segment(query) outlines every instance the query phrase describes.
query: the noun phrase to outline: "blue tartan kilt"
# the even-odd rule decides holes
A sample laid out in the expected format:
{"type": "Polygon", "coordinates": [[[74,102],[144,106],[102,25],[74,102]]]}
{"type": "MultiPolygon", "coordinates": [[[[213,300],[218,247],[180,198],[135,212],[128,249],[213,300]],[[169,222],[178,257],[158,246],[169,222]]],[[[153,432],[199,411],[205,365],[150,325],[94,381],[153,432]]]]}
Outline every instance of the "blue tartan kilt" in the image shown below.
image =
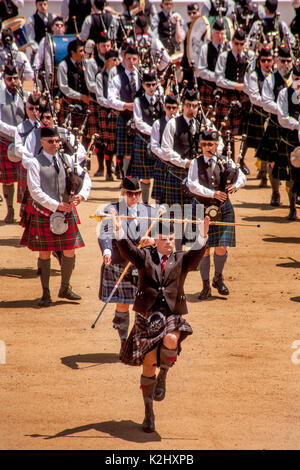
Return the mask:
{"type": "Polygon", "coordinates": [[[167,167],[163,161],[162,161],[157,157],[154,163],[154,179],[151,197],[157,202],[159,203],[159,204],[164,202],[163,197],[165,190],[167,174],[167,167]]]}
{"type": "Polygon", "coordinates": [[[275,163],[272,173],[272,177],[288,181],[291,179],[290,168],[290,155],[293,150],[299,145],[298,134],[298,130],[282,129],[281,135],[282,139],[279,141],[278,148],[278,158],[275,163]]]}
{"type": "Polygon", "coordinates": [[[148,141],[144,140],[137,134],[134,139],[133,150],[133,154],[127,174],[133,177],[137,177],[141,179],[149,179],[153,178],[154,170],[154,160],[150,160],[146,155],[147,149],[147,145],[148,141]]]}
{"type": "MultiPolygon", "coordinates": [[[[125,265],[118,264],[107,266],[103,264],[101,268],[101,276],[99,294],[99,299],[105,302],[108,298],[117,282],[125,269],[125,265]]],[[[128,272],[120,283],[110,301],[111,303],[132,304],[134,303],[134,299],[137,291],[137,287],[132,283],[132,272],[130,267],[128,272]]]]}
{"type": "Polygon", "coordinates": [[[167,166],[166,185],[165,183],[164,194],[162,194],[162,202],[169,205],[178,204],[182,207],[186,204],[191,204],[192,199],[184,196],[182,189],[182,183],[183,179],[187,176],[189,170],[179,167],[167,166]]]}
{"type": "Polygon", "coordinates": [[[119,157],[123,158],[125,156],[123,155],[132,156],[133,154],[133,144],[134,138],[130,136],[127,135],[127,128],[126,121],[124,121],[123,117],[119,115],[117,119],[116,140],[116,155],[119,157]]]}
{"type": "MultiPolygon", "coordinates": [[[[211,225],[209,229],[208,236],[207,247],[216,247],[221,246],[236,247],[235,226],[217,225],[211,225]]],[[[222,222],[234,223],[235,221],[234,209],[229,199],[228,198],[222,206],[221,205],[222,222]]]]}

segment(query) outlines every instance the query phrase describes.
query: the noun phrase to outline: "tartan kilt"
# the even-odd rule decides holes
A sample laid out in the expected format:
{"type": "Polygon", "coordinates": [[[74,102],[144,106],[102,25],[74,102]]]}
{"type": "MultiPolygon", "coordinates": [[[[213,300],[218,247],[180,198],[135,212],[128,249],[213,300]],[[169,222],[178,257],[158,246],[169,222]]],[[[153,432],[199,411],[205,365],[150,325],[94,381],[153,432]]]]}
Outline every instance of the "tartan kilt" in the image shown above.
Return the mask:
{"type": "Polygon", "coordinates": [[[153,178],[154,168],[154,160],[150,160],[147,156],[147,144],[150,140],[144,140],[137,134],[134,139],[133,148],[133,154],[127,174],[133,177],[137,177],[141,179],[149,179],[153,178]]]}
{"type": "MultiPolygon", "coordinates": [[[[222,246],[235,247],[236,245],[235,230],[234,226],[211,225],[208,232],[208,236],[207,247],[215,247],[222,246]]],[[[234,210],[232,204],[228,198],[221,207],[222,222],[226,222],[233,223],[235,222],[234,210]]]]}
{"type": "Polygon", "coordinates": [[[17,170],[18,183],[17,188],[17,202],[22,204],[24,197],[27,187],[27,169],[24,168],[22,164],[20,164],[17,170]]]}
{"type": "Polygon", "coordinates": [[[223,128],[222,133],[224,134],[230,129],[231,135],[235,135],[239,134],[243,125],[246,120],[245,111],[247,107],[249,100],[246,94],[242,92],[238,94],[236,91],[228,90],[223,89],[223,94],[217,106],[216,115],[216,128],[219,130],[224,119],[228,117],[225,125],[223,128]],[[236,107],[232,108],[229,114],[230,107],[230,103],[235,100],[238,100],[242,104],[242,108],[236,107]]]}
{"type": "MultiPolygon", "coordinates": [[[[117,264],[108,266],[102,265],[101,270],[101,274],[99,294],[99,299],[105,302],[108,298],[117,282],[122,274],[125,268],[125,266],[121,264],[117,264]]],[[[111,303],[132,304],[134,303],[135,296],[137,291],[137,287],[132,283],[132,272],[130,267],[126,274],[116,290],[110,301],[111,303]]]]}
{"type": "Polygon", "coordinates": [[[183,208],[184,204],[190,204],[192,200],[184,195],[182,189],[182,183],[183,179],[187,176],[188,170],[183,168],[172,166],[173,167],[168,166],[167,169],[166,181],[164,190],[164,194],[162,194],[162,202],[169,205],[178,204],[183,208]]]}
{"type": "Polygon", "coordinates": [[[201,104],[205,113],[207,113],[209,105],[214,105],[214,101],[215,99],[213,95],[215,88],[214,86],[211,86],[203,80],[202,80],[199,88],[201,104]]]}
{"type": "Polygon", "coordinates": [[[282,139],[279,141],[278,148],[278,158],[275,163],[274,167],[272,171],[272,176],[281,180],[286,180],[288,181],[293,179],[291,174],[292,166],[290,163],[290,155],[294,148],[299,145],[298,130],[282,129],[281,134],[282,139]]]}
{"type": "Polygon", "coordinates": [[[15,163],[10,161],[7,156],[7,149],[11,142],[1,137],[0,142],[0,183],[6,184],[10,184],[18,181],[18,169],[20,166],[21,162],[17,162],[15,163]]]}
{"type": "Polygon", "coordinates": [[[253,105],[249,113],[247,125],[246,124],[244,128],[244,132],[247,136],[245,143],[245,148],[252,148],[256,149],[260,144],[263,138],[265,132],[264,125],[265,121],[267,117],[267,113],[264,112],[263,109],[257,106],[253,105]]]}
{"type": "Polygon", "coordinates": [[[31,214],[32,214],[34,209],[32,204],[33,200],[29,192],[27,187],[26,189],[21,203],[19,215],[20,217],[19,225],[25,228],[30,224],[31,214]]]}
{"type": "MultiPolygon", "coordinates": [[[[148,337],[147,332],[147,320],[137,313],[135,314],[135,322],[126,342],[124,349],[120,357],[120,361],[128,365],[137,366],[142,365],[146,354],[153,349],[161,342],[164,336],[174,331],[179,330],[181,333],[178,343],[178,355],[181,353],[181,343],[187,336],[192,334],[193,331],[189,323],[179,315],[170,315],[166,317],[166,324],[162,332],[158,335],[154,337],[148,337]]],[[[157,357],[157,363],[159,367],[159,351],[157,357]]]]}
{"type": "Polygon", "coordinates": [[[276,161],[277,158],[278,146],[280,138],[281,129],[277,123],[273,122],[274,115],[269,122],[260,145],[256,152],[255,157],[263,161],[271,162],[276,161]]]}
{"type": "MultiPolygon", "coordinates": [[[[63,127],[66,118],[69,112],[69,105],[73,105],[78,104],[83,108],[83,111],[77,111],[72,113],[71,121],[71,125],[72,129],[76,128],[80,131],[85,115],[86,105],[82,101],[74,99],[64,96],[61,101],[60,106],[60,110],[58,114],[58,124],[63,127]]],[[[83,135],[87,135],[86,128],[83,135]]],[[[91,117],[91,115],[89,115],[88,122],[91,117]]]]}
{"type": "Polygon", "coordinates": [[[133,145],[134,137],[128,136],[127,133],[127,127],[126,122],[123,118],[123,117],[119,115],[117,119],[116,140],[116,155],[121,158],[123,158],[125,154],[126,155],[131,156],[133,155],[133,145]]]}
{"type": "Polygon", "coordinates": [[[100,133],[100,129],[99,114],[100,106],[96,103],[92,101],[89,102],[88,108],[91,112],[87,120],[87,122],[86,126],[84,130],[84,135],[91,139],[94,134],[98,134],[100,133]]]}
{"type": "Polygon", "coordinates": [[[165,189],[167,173],[167,166],[163,163],[165,162],[161,161],[159,157],[156,157],[156,159],[154,163],[154,171],[153,176],[154,180],[153,185],[151,196],[155,201],[159,203],[163,203],[164,202],[163,198],[165,189]]]}
{"type": "Polygon", "coordinates": [[[106,150],[112,154],[115,150],[116,142],[116,138],[117,122],[118,114],[109,109],[100,106],[98,111],[99,119],[99,131],[100,137],[106,146],[106,150]]]}
{"type": "MultiPolygon", "coordinates": [[[[75,211],[66,214],[66,218],[68,222],[68,228],[65,234],[59,235],[53,234],[50,229],[50,218],[39,212],[34,207],[28,224],[25,228],[20,244],[26,246],[33,251],[56,251],[73,250],[85,246],[82,238],[77,226],[76,219],[77,216],[75,211]]],[[[51,214],[51,212],[44,209],[47,213],[51,214]]]]}

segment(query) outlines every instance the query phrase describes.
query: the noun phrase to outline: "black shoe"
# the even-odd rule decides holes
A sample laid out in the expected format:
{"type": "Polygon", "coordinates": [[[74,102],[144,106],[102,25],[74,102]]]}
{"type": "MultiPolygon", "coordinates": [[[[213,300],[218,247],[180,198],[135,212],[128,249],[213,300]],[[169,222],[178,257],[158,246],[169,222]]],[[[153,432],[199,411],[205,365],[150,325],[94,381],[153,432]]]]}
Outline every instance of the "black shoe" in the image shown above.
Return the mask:
{"type": "Polygon", "coordinates": [[[106,181],[114,181],[114,179],[112,175],[107,175],[106,177],[106,181]]]}
{"type": "Polygon", "coordinates": [[[240,168],[242,172],[246,175],[250,175],[250,171],[246,164],[243,162],[241,162],[241,164],[240,168]]]}
{"type": "Polygon", "coordinates": [[[61,287],[59,291],[58,296],[60,298],[65,298],[69,300],[78,301],[76,300],[81,300],[81,297],[75,293],[69,288],[71,287],[63,288],[61,287]]]}
{"type": "Polygon", "coordinates": [[[10,207],[9,206],[7,214],[4,220],[5,223],[8,224],[13,224],[14,222],[14,209],[10,207]]]}
{"type": "Polygon", "coordinates": [[[43,290],[43,294],[42,298],[38,301],[38,306],[41,307],[49,307],[51,303],[51,298],[49,289],[45,288],[43,290]]]}
{"type": "Polygon", "coordinates": [[[144,432],[151,433],[155,431],[155,423],[154,421],[155,419],[153,411],[153,403],[151,402],[145,404],[145,417],[142,426],[144,432]]]}
{"type": "Polygon", "coordinates": [[[203,300],[205,300],[211,297],[211,290],[209,280],[205,281],[203,281],[203,289],[198,296],[198,299],[203,300]]]}
{"type": "Polygon", "coordinates": [[[281,205],[280,198],[280,193],[278,192],[273,192],[270,203],[271,206],[278,207],[281,205]]]}
{"type": "Polygon", "coordinates": [[[222,295],[229,295],[229,291],[223,281],[223,276],[221,275],[215,275],[215,276],[213,279],[212,286],[217,289],[219,294],[222,295]]]}
{"type": "Polygon", "coordinates": [[[268,181],[266,177],[264,178],[262,178],[259,185],[259,188],[268,188],[268,181]]]}
{"type": "Polygon", "coordinates": [[[290,212],[287,218],[287,220],[294,221],[298,219],[296,209],[290,209],[290,212]]]}
{"type": "Polygon", "coordinates": [[[154,392],[153,399],[156,401],[161,401],[165,398],[166,390],[166,380],[167,370],[165,369],[160,369],[160,371],[157,377],[154,392]]]}
{"type": "Polygon", "coordinates": [[[96,173],[95,172],[94,177],[102,177],[104,173],[104,170],[102,169],[98,169],[96,173]]]}

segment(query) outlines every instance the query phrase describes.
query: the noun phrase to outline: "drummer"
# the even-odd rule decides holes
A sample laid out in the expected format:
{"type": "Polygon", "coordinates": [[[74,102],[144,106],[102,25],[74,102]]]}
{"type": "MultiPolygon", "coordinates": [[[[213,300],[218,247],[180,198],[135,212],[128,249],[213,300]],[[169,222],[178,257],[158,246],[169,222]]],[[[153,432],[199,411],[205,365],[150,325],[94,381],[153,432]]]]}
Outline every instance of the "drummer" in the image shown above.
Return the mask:
{"type": "Polygon", "coordinates": [[[212,0],[204,0],[204,2],[201,9],[201,16],[212,17],[220,17],[218,18],[227,17],[232,18],[232,14],[234,13],[235,7],[235,2],[232,0],[218,0],[220,1],[212,0]]]}
{"type": "Polygon", "coordinates": [[[48,0],[36,0],[36,11],[33,15],[29,17],[26,23],[26,31],[27,35],[28,43],[32,51],[31,59],[31,63],[33,63],[35,54],[37,53],[39,43],[45,36],[47,32],[50,32],[50,25],[52,24],[53,18],[52,14],[48,12],[48,0]]]}
{"type": "Polygon", "coordinates": [[[185,38],[186,34],[186,27],[183,19],[179,13],[172,11],[173,7],[173,0],[162,0],[161,7],[161,11],[157,14],[153,16],[150,27],[152,36],[158,37],[159,38],[170,55],[174,54],[175,52],[179,50],[180,44],[182,44],[185,38]]]}
{"type": "Polygon", "coordinates": [[[3,46],[0,50],[0,69],[6,65],[10,63],[14,63],[17,69],[20,81],[28,80],[28,81],[32,80],[34,75],[32,68],[28,59],[25,53],[18,50],[13,33],[10,28],[4,28],[1,33],[1,45],[3,46]]]}
{"type": "MultiPolygon", "coordinates": [[[[37,69],[36,70],[40,71],[45,69],[44,59],[45,55],[45,37],[44,37],[39,44],[38,49],[33,62],[33,67],[37,69]]],[[[58,16],[53,19],[51,26],[51,30],[50,34],[54,36],[62,36],[65,34],[66,28],[62,17],[58,16]]]]}

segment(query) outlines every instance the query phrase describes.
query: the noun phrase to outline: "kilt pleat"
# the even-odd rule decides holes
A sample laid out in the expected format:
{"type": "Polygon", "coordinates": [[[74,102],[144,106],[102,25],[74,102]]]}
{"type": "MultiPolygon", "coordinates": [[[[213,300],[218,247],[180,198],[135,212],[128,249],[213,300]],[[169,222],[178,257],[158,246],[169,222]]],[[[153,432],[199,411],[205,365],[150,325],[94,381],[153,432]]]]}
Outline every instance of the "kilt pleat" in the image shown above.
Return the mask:
{"type": "Polygon", "coordinates": [[[138,178],[143,179],[149,179],[153,178],[154,170],[154,160],[150,160],[147,156],[147,141],[143,140],[139,135],[136,135],[134,139],[133,150],[133,154],[127,174],[127,175],[138,178]]]}
{"type": "Polygon", "coordinates": [[[0,183],[5,184],[10,184],[18,181],[18,169],[20,166],[20,162],[12,162],[8,159],[7,154],[7,149],[11,142],[1,137],[0,142],[0,183]]]}
{"type": "Polygon", "coordinates": [[[99,134],[100,132],[100,123],[99,114],[100,106],[96,103],[94,101],[90,101],[88,108],[91,112],[91,113],[88,118],[86,126],[83,134],[90,138],[95,134],[99,134]]]}
{"type": "MultiPolygon", "coordinates": [[[[208,232],[208,237],[207,246],[210,247],[226,246],[231,247],[236,247],[235,226],[217,225],[211,225],[208,232]]],[[[235,219],[233,206],[228,198],[221,207],[222,222],[234,223],[235,219]]]]}
{"type": "Polygon", "coordinates": [[[116,140],[116,153],[118,157],[123,158],[125,154],[126,155],[128,156],[132,156],[133,152],[133,143],[134,139],[133,137],[128,135],[127,132],[127,128],[126,121],[124,121],[123,117],[119,115],[117,119],[116,140]]]}
{"type": "Polygon", "coordinates": [[[68,222],[68,228],[65,234],[59,235],[53,234],[50,228],[50,218],[42,214],[33,207],[29,222],[25,228],[20,244],[26,246],[33,251],[54,251],[73,250],[85,246],[82,238],[77,226],[76,219],[76,212],[67,213],[66,218],[68,222]]]}
{"type": "Polygon", "coordinates": [[[166,317],[166,324],[163,330],[159,335],[150,338],[147,334],[147,320],[142,317],[137,313],[136,313],[134,325],[125,344],[124,350],[120,357],[120,360],[127,365],[138,366],[142,365],[145,355],[162,341],[163,337],[178,329],[181,333],[178,346],[178,355],[181,351],[181,343],[187,336],[192,334],[193,331],[189,323],[179,315],[170,315],[166,317]]]}
{"type": "MultiPolygon", "coordinates": [[[[107,266],[103,264],[101,268],[101,274],[99,294],[99,298],[104,302],[108,299],[114,287],[125,269],[125,265],[118,264],[107,266]]],[[[137,290],[136,286],[132,282],[132,273],[130,268],[129,270],[120,283],[114,294],[110,300],[111,303],[132,304],[134,303],[134,300],[137,290]]]]}
{"type": "Polygon", "coordinates": [[[115,150],[116,144],[116,140],[117,122],[118,114],[109,109],[99,106],[99,131],[100,137],[104,143],[107,151],[113,153],[115,150]]]}

